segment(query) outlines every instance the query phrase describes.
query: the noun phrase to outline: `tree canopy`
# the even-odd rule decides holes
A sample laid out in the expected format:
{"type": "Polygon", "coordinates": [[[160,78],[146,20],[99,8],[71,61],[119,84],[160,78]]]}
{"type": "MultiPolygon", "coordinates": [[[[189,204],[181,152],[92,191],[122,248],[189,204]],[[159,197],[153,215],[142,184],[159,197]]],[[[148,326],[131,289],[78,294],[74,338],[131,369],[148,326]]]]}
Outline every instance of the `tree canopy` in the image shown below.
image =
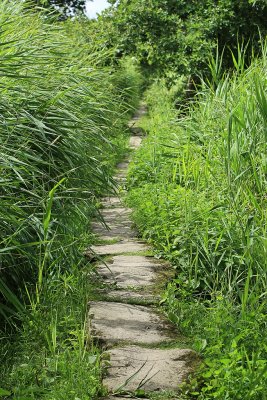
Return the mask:
{"type": "Polygon", "coordinates": [[[224,61],[230,67],[232,55],[238,56],[238,41],[248,46],[247,55],[251,49],[257,50],[260,34],[266,35],[267,5],[266,0],[205,0],[201,1],[195,0],[122,0],[116,1],[110,0],[112,7],[103,13],[102,20],[105,27],[104,36],[108,47],[115,47],[115,53],[119,55],[126,54],[134,55],[139,60],[140,64],[159,74],[165,73],[166,69],[181,74],[191,74],[195,75],[207,68],[207,60],[212,52],[218,47],[220,52],[226,49],[224,61]]]}
{"type": "Polygon", "coordinates": [[[46,7],[52,7],[60,11],[63,15],[67,16],[69,15],[76,14],[79,12],[84,12],[85,10],[85,6],[86,0],[35,0],[35,1],[39,6],[46,7]]]}

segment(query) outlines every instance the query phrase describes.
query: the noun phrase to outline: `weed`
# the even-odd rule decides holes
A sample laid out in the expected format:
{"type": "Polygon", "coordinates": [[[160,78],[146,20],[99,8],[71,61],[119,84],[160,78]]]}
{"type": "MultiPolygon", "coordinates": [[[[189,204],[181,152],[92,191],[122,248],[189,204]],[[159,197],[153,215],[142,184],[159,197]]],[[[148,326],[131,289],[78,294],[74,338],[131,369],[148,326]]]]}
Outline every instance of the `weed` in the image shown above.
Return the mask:
{"type": "Polygon", "coordinates": [[[263,336],[266,326],[266,197],[266,165],[265,161],[266,145],[266,56],[264,52],[262,59],[255,59],[249,68],[245,69],[241,46],[238,46],[238,58],[233,59],[237,70],[231,75],[222,73],[220,56],[210,62],[212,80],[203,83],[185,115],[174,109],[172,93],[162,82],[156,82],[148,91],[146,97],[150,114],[140,124],[149,134],[136,154],[130,168],[128,179],[130,190],[127,203],[135,209],[134,218],[143,236],[153,244],[158,255],[170,261],[176,273],[163,294],[162,303],[171,321],[178,326],[182,333],[194,338],[196,350],[204,354],[206,364],[199,376],[195,388],[193,383],[186,395],[201,399],[237,399],[242,398],[263,399],[266,391],[266,341],[263,336]]]}

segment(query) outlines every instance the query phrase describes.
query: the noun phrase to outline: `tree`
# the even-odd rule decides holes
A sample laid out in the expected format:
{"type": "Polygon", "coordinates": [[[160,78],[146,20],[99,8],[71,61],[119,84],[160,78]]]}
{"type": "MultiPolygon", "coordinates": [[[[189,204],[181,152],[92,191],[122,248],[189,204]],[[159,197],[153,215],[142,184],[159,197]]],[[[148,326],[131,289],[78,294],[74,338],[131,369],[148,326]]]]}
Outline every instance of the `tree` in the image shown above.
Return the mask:
{"type": "Polygon", "coordinates": [[[238,52],[238,41],[248,44],[247,53],[248,61],[252,48],[256,54],[259,47],[259,31],[264,38],[267,33],[266,21],[267,17],[267,5],[266,0],[136,0],[108,0],[112,6],[101,18],[105,32],[107,47],[114,47],[117,54],[122,55],[134,55],[139,60],[140,64],[148,68],[150,72],[155,72],[159,75],[166,75],[170,70],[178,75],[195,76],[208,71],[207,61],[211,53],[215,51],[218,45],[220,53],[225,48],[224,66],[231,67],[232,57],[231,52],[236,56],[238,52]]]}
{"type": "Polygon", "coordinates": [[[68,16],[76,14],[80,12],[84,12],[85,10],[85,6],[86,0],[34,0],[37,5],[43,7],[47,8],[51,7],[57,10],[62,14],[65,16],[68,16]]]}

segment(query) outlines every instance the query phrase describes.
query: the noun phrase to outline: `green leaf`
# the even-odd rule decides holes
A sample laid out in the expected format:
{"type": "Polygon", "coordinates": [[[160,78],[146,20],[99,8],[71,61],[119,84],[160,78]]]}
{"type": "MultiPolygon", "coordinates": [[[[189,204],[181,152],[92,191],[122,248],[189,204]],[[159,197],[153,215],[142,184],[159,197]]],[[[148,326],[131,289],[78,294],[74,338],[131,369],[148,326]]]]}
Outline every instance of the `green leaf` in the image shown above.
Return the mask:
{"type": "Polygon", "coordinates": [[[11,394],[11,392],[6,390],[2,388],[0,388],[0,396],[10,396],[11,394]]]}

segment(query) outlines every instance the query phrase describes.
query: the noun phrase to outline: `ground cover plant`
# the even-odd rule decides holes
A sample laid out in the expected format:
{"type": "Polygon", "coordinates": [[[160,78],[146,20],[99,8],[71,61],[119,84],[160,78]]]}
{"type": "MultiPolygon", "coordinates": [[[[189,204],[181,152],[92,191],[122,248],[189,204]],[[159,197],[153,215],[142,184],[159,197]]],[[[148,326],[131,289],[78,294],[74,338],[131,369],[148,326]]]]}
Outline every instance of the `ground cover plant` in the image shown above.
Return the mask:
{"type": "Polygon", "coordinates": [[[266,245],[266,144],[267,97],[266,49],[263,44],[263,57],[254,60],[249,68],[245,69],[241,51],[238,59],[232,60],[236,66],[236,73],[220,72],[220,57],[210,61],[212,80],[203,80],[197,95],[186,111],[175,109],[176,89],[167,89],[164,81],[155,82],[147,92],[146,97],[150,114],[142,120],[142,127],[149,133],[143,145],[137,152],[128,177],[130,191],[128,202],[135,210],[134,217],[143,237],[155,245],[157,256],[169,259],[176,271],[176,277],[168,286],[162,300],[170,319],[185,333],[191,335],[195,341],[195,348],[204,354],[203,370],[191,387],[185,387],[184,392],[189,398],[208,399],[266,399],[267,380],[266,301],[267,286],[266,245]]]}
{"type": "Polygon", "coordinates": [[[84,247],[90,245],[90,219],[97,214],[97,196],[114,190],[112,175],[114,166],[121,157],[126,148],[127,131],[125,122],[139,100],[140,75],[129,59],[122,61],[116,70],[104,66],[109,55],[91,35],[90,22],[82,19],[58,22],[58,16],[53,16],[50,11],[36,11],[30,2],[2,1],[0,7],[1,44],[0,51],[0,89],[1,93],[0,158],[0,272],[1,356],[0,397],[17,399],[34,398],[65,399],[78,398],[91,399],[101,392],[99,361],[99,352],[88,342],[85,326],[87,302],[91,294],[91,268],[83,259],[84,247]]]}

